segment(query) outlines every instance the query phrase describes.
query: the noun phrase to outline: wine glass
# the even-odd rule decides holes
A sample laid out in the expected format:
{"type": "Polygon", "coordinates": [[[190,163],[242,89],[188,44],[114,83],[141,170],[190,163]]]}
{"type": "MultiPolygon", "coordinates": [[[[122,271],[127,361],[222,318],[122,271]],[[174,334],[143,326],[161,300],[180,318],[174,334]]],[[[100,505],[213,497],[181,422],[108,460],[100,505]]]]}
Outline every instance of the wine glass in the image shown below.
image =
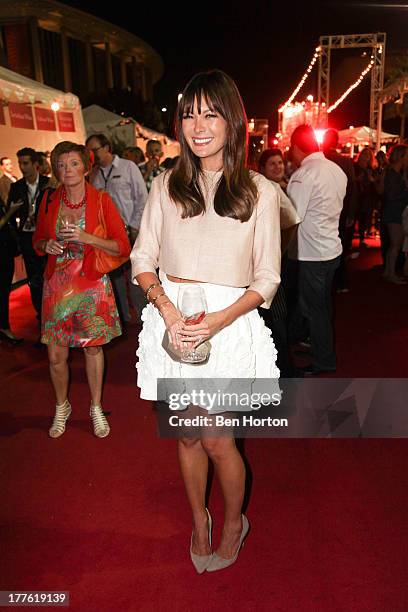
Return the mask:
{"type": "MultiPolygon", "coordinates": [[[[204,289],[198,285],[190,284],[179,288],[178,301],[178,307],[183,317],[185,325],[194,325],[200,323],[204,318],[207,312],[207,304],[204,289]]],[[[198,350],[195,348],[181,348],[181,361],[188,363],[197,363],[206,360],[209,351],[198,350]]]]}
{"type": "MultiPolygon", "coordinates": [[[[73,215],[66,213],[62,213],[60,219],[59,231],[63,229],[67,229],[69,225],[70,224],[75,223],[75,219],[73,215]]],[[[59,232],[57,236],[57,241],[60,242],[64,250],[66,249],[69,250],[69,244],[65,239],[59,232]]]]}

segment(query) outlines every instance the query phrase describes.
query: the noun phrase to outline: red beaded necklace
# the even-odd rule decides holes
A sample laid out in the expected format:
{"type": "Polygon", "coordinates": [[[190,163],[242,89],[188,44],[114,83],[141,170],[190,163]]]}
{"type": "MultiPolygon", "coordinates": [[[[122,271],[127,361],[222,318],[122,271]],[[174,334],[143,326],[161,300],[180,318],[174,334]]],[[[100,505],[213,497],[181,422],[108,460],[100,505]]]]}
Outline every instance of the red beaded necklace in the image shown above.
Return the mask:
{"type": "Polygon", "coordinates": [[[75,204],[70,202],[66,193],[66,191],[64,187],[62,190],[62,198],[65,205],[66,206],[71,209],[78,209],[85,205],[86,201],[86,191],[83,198],[79,203],[75,204]]]}

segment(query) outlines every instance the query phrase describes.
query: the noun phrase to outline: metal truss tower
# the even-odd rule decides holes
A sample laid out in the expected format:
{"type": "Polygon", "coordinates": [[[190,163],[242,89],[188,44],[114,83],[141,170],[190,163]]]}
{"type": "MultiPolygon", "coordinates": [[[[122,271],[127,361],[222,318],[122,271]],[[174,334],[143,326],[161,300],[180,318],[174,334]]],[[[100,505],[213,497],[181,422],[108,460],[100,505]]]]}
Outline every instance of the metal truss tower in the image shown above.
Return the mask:
{"type": "Polygon", "coordinates": [[[384,82],[386,33],[375,33],[372,34],[334,35],[320,37],[320,51],[318,81],[318,101],[320,104],[325,103],[328,108],[330,105],[330,75],[331,51],[336,49],[359,48],[371,48],[374,62],[371,72],[370,116],[370,127],[376,131],[377,135],[377,148],[379,145],[379,134],[381,133],[382,113],[382,105],[380,102],[380,93],[383,88],[384,82]]]}

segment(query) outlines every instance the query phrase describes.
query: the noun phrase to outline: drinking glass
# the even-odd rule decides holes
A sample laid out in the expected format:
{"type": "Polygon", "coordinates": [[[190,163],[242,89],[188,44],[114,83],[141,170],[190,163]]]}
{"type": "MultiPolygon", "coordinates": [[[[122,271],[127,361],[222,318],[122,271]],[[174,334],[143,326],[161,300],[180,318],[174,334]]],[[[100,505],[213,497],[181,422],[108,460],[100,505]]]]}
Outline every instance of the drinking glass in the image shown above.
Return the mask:
{"type": "MultiPolygon", "coordinates": [[[[178,300],[178,308],[182,314],[185,325],[192,325],[200,323],[204,318],[207,312],[207,304],[204,290],[201,286],[192,284],[179,287],[178,300]]],[[[188,363],[198,363],[206,360],[208,355],[208,351],[198,348],[181,348],[181,361],[188,363]]]]}
{"type": "MultiPolygon", "coordinates": [[[[75,219],[73,215],[65,213],[61,215],[60,220],[60,225],[59,229],[61,230],[67,228],[69,224],[75,223],[75,219]]],[[[69,242],[67,242],[61,234],[57,234],[57,241],[60,242],[64,250],[65,251],[66,249],[69,254],[69,242]]]]}

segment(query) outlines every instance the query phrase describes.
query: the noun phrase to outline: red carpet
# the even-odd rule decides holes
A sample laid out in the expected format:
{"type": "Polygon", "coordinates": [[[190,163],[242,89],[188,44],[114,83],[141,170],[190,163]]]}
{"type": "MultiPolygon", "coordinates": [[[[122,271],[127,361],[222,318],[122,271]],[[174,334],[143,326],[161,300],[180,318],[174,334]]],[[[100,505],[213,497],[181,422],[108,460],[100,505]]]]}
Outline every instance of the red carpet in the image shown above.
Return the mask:
{"type": "MultiPolygon", "coordinates": [[[[406,440],[246,440],[245,451],[253,473],[253,484],[248,513],[253,528],[236,566],[219,573],[196,575],[189,559],[190,517],[178,471],[174,441],[156,439],[155,421],[150,404],[139,400],[135,380],[134,357],[136,338],[133,332],[108,347],[104,407],[109,412],[112,434],[104,441],[92,436],[88,414],[89,399],[81,351],[71,351],[72,381],[70,397],[75,412],[63,438],[54,441],[46,437],[54,404],[45,351],[31,346],[36,334],[35,321],[26,286],[12,294],[12,323],[15,331],[27,338],[23,346],[12,348],[0,344],[1,368],[1,543],[0,590],[69,590],[71,611],[185,611],[230,610],[326,612],[407,612],[407,445],[406,440]]],[[[408,336],[407,329],[408,286],[395,286],[382,283],[379,270],[370,268],[380,260],[374,248],[353,262],[351,293],[336,295],[336,337],[340,376],[406,377],[408,336]]],[[[220,491],[215,480],[210,505],[215,522],[215,538],[217,542],[222,505],[220,491]]]]}

